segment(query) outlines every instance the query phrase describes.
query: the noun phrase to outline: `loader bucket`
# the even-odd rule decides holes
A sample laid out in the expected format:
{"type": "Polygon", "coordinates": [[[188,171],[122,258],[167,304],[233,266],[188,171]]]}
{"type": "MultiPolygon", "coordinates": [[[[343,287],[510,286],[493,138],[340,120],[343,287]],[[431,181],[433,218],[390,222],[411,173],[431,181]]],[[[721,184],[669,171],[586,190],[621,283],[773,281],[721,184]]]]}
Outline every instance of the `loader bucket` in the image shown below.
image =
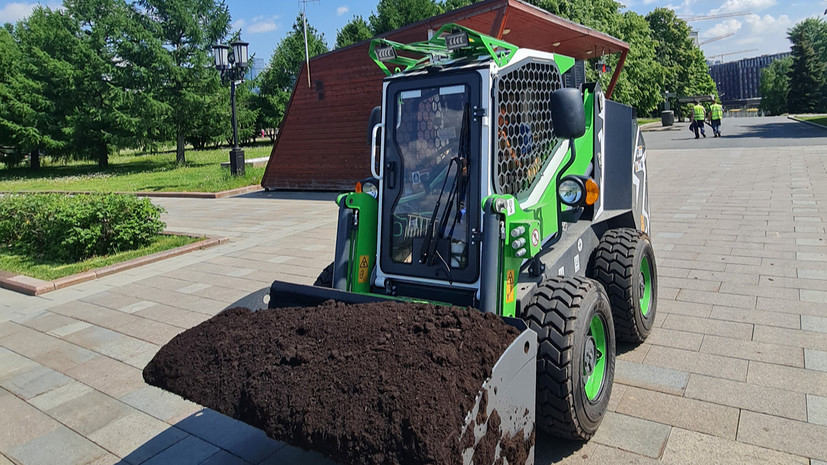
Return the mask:
{"type": "Polygon", "coordinates": [[[264,430],[270,437],[307,449],[315,450],[340,463],[404,464],[413,457],[422,462],[473,464],[534,464],[535,396],[537,336],[532,330],[505,329],[493,316],[473,310],[411,302],[389,302],[384,297],[353,294],[335,290],[277,282],[239,301],[255,309],[262,307],[268,294],[271,309],[253,313],[240,308],[229,309],[180,335],[163,347],[143,372],[146,382],[264,430]],[[390,349],[421,357],[425,364],[413,374],[391,375],[387,366],[372,361],[368,369],[348,365],[390,349]],[[343,357],[346,345],[331,339],[352,337],[337,322],[370,314],[389,324],[358,328],[359,356],[352,359],[343,357]],[[461,384],[468,393],[458,398],[474,400],[432,409],[419,393],[427,393],[426,397],[453,396],[461,384]],[[296,370],[314,370],[322,366],[341,368],[307,386],[290,384],[304,376],[296,370]],[[347,389],[346,401],[327,403],[325,394],[308,400],[309,412],[295,393],[337,391],[347,389]],[[439,346],[458,357],[456,366],[432,360],[439,346]],[[483,334],[508,334],[507,343],[495,347],[481,342],[483,334]],[[392,345],[373,346],[377,332],[387,332],[392,345]],[[351,373],[365,373],[352,387],[341,386],[351,373]],[[359,394],[367,390],[363,384],[379,384],[375,398],[359,394]],[[352,419],[340,410],[348,403],[360,406],[352,419]],[[491,375],[480,379],[477,365],[484,358],[491,375]],[[399,392],[414,390],[409,401],[399,392]],[[443,435],[434,435],[432,425],[438,425],[443,435]],[[387,426],[377,434],[376,421],[387,426]],[[451,406],[463,405],[463,416],[451,406]],[[297,342],[297,335],[307,332],[305,340],[297,342]],[[465,360],[472,371],[461,370],[465,360]],[[380,371],[387,373],[374,379],[370,377],[380,371]],[[467,378],[456,373],[478,373],[467,378]],[[445,441],[454,430],[455,440],[445,441]],[[407,342],[407,352],[399,347],[407,342]],[[459,328],[450,327],[455,320],[459,328]],[[411,325],[421,328],[412,332],[411,325]]]}

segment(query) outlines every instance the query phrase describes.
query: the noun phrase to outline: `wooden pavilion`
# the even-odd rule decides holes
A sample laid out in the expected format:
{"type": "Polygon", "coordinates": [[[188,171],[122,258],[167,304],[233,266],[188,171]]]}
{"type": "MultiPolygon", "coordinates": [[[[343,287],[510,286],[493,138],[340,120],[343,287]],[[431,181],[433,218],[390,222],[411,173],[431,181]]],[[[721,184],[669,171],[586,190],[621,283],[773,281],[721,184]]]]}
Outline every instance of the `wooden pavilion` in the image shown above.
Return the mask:
{"type": "MultiPolygon", "coordinates": [[[[385,75],[368,56],[369,41],[364,41],[314,57],[310,61],[310,80],[307,75],[307,67],[303,66],[290,99],[261,184],[266,190],[351,190],[357,180],[370,176],[367,129],[370,111],[381,102],[382,81],[385,75]]],[[[519,0],[487,0],[397,29],[381,36],[402,43],[426,40],[430,31],[436,31],[444,24],[453,22],[522,47],[563,54],[578,59],[587,59],[620,52],[619,60],[606,93],[610,97],[628,52],[628,44],[610,36],[566,20],[519,0]]]]}

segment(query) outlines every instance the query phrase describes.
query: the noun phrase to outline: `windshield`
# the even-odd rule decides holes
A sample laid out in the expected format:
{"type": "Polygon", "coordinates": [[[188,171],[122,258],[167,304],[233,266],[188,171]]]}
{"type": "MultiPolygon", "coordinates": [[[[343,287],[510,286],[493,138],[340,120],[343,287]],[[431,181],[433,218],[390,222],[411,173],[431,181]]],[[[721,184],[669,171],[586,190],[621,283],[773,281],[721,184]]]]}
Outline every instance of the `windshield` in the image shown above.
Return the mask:
{"type": "Polygon", "coordinates": [[[448,269],[465,268],[467,264],[468,231],[464,204],[468,187],[468,147],[468,123],[464,124],[466,142],[462,142],[464,117],[469,103],[469,90],[466,84],[400,91],[394,96],[396,105],[393,126],[395,144],[401,160],[401,195],[392,209],[394,228],[391,239],[391,258],[394,263],[418,263],[424,260],[423,250],[433,249],[427,264],[432,265],[435,257],[448,269]]]}

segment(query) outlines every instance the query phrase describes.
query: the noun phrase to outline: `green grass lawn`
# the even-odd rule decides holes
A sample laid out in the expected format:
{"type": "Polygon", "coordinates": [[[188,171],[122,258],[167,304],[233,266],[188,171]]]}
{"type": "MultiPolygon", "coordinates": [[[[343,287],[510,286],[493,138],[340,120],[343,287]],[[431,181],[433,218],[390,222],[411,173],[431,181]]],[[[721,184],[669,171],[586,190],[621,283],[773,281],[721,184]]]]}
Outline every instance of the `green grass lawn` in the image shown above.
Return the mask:
{"type": "MultiPolygon", "coordinates": [[[[134,192],[144,191],[161,192],[216,192],[241,187],[260,184],[265,168],[246,167],[245,177],[233,177],[227,168],[221,168],[220,163],[229,160],[229,148],[199,151],[191,150],[186,151],[186,165],[176,166],[175,153],[145,154],[124,153],[109,157],[109,168],[100,170],[94,161],[57,163],[46,157],[39,171],[35,172],[23,167],[10,169],[0,166],[0,191],[51,191],[134,192]]],[[[269,156],[272,145],[268,143],[258,146],[244,147],[245,157],[249,159],[269,156]]]]}
{"type": "Polygon", "coordinates": [[[799,117],[800,119],[808,121],[822,126],[827,127],[827,116],[813,116],[811,117],[799,117]]]}
{"type": "Polygon", "coordinates": [[[642,125],[655,122],[659,122],[662,120],[659,118],[638,118],[637,120],[638,126],[642,125]]]}
{"type": "Polygon", "coordinates": [[[39,259],[11,253],[0,248],[0,270],[23,275],[47,281],[98,268],[182,246],[198,241],[203,240],[203,237],[193,237],[173,235],[159,235],[146,247],[138,250],[128,251],[101,257],[94,257],[84,261],[75,263],[64,263],[51,261],[47,259],[39,259]]]}

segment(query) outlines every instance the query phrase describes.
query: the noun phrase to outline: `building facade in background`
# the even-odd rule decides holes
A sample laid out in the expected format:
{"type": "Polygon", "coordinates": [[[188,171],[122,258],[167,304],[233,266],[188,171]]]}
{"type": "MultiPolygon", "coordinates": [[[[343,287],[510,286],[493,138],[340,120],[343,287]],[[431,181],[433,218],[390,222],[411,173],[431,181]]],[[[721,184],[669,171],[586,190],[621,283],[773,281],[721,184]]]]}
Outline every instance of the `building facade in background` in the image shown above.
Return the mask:
{"type": "Polygon", "coordinates": [[[790,56],[789,52],[775,54],[743,59],[725,63],[709,64],[709,74],[715,82],[723,105],[728,107],[755,106],[760,102],[760,82],[761,70],[769,66],[771,62],[790,56]]]}

